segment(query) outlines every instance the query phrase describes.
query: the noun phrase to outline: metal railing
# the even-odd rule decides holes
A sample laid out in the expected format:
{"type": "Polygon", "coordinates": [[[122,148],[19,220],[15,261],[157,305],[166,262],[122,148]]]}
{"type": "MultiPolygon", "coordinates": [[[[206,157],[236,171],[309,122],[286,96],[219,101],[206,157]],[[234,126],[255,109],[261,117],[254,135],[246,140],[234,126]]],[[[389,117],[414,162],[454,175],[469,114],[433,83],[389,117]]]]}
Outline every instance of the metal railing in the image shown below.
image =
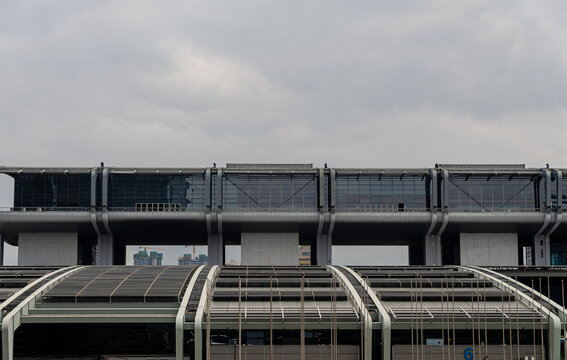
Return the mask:
{"type": "Polygon", "coordinates": [[[383,203],[381,204],[338,204],[335,208],[337,212],[343,212],[347,211],[358,212],[426,212],[431,210],[425,207],[420,207],[408,206],[402,203],[383,203]]]}
{"type": "Polygon", "coordinates": [[[165,212],[178,211],[182,211],[182,205],[179,203],[136,203],[135,207],[136,211],[151,212],[160,212],[167,211],[165,212]]]}
{"type": "MultiPolygon", "coordinates": [[[[399,204],[353,204],[351,205],[339,205],[335,207],[335,212],[364,212],[373,213],[430,212],[432,209],[419,207],[406,207],[399,204]]],[[[112,207],[106,207],[108,211],[154,212],[202,212],[206,210],[204,207],[199,209],[185,209],[181,203],[137,203],[136,206],[112,207]]],[[[448,208],[448,212],[483,213],[511,213],[518,212],[522,213],[533,212],[543,212],[545,209],[531,208],[481,208],[475,207],[452,206],[448,208]]],[[[0,207],[0,212],[39,212],[90,211],[92,207],[0,207]]],[[[273,213],[282,212],[317,212],[318,210],[314,207],[303,207],[271,209],[265,208],[250,208],[244,207],[236,208],[228,207],[221,210],[225,212],[269,212],[273,213]]],[[[98,206],[94,209],[98,211],[103,211],[103,207],[98,206]]],[[[558,211],[552,208],[551,211],[558,211]]]]}
{"type": "Polygon", "coordinates": [[[449,205],[448,210],[454,212],[470,212],[483,213],[487,212],[491,213],[495,213],[522,212],[541,212],[542,209],[534,207],[504,207],[500,205],[481,207],[478,205],[469,205],[471,206],[463,205],[449,205]]]}
{"type": "Polygon", "coordinates": [[[91,209],[88,207],[0,207],[0,211],[5,212],[42,212],[63,211],[88,211],[91,209]]]}

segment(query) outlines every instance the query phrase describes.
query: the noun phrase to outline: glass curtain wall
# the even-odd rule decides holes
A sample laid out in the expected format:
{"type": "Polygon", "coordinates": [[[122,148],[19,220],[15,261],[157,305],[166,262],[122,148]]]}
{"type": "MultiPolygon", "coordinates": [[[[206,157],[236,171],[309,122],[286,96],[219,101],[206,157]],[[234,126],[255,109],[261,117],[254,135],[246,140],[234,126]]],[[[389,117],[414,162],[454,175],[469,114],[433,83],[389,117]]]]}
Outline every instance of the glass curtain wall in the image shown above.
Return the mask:
{"type": "Polygon", "coordinates": [[[552,242],[551,245],[551,265],[567,265],[567,243],[561,242],[556,243],[552,242]]]}
{"type": "Polygon", "coordinates": [[[484,176],[449,175],[449,186],[448,203],[449,209],[454,211],[475,212],[521,211],[536,211],[538,202],[535,191],[537,188],[536,177],[484,176]]]}
{"type": "Polygon", "coordinates": [[[336,207],[337,211],[375,211],[379,212],[416,211],[426,211],[428,208],[428,182],[425,175],[381,175],[336,175],[336,207]]]}
{"type": "Polygon", "coordinates": [[[203,211],[205,202],[205,183],[204,174],[181,174],[177,175],[163,174],[111,174],[109,178],[108,201],[108,206],[117,210],[156,211],[203,211]]]}
{"type": "Polygon", "coordinates": [[[223,176],[222,208],[226,211],[317,211],[318,189],[316,174],[238,174],[228,173],[223,176]]]}
{"type": "Polygon", "coordinates": [[[60,210],[82,208],[88,208],[90,205],[90,175],[86,174],[28,174],[26,175],[15,175],[14,206],[16,210],[30,210],[34,209],[49,210],[60,210]]]}

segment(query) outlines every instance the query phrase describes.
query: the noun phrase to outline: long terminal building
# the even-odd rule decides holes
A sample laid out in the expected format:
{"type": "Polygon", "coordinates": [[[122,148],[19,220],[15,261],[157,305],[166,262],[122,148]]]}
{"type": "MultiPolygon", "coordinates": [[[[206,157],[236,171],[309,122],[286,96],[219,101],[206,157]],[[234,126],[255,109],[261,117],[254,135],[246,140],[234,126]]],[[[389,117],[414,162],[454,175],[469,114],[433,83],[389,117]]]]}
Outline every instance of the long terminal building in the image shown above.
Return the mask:
{"type": "Polygon", "coordinates": [[[102,166],[93,168],[0,167],[0,173],[14,178],[14,206],[0,210],[0,233],[4,242],[18,246],[18,267],[0,267],[0,299],[3,359],[284,359],[397,359],[565,359],[566,340],[565,282],[567,275],[567,223],[563,221],[563,208],[567,203],[567,170],[554,168],[527,168],[523,165],[467,165],[443,164],[421,169],[354,169],[316,168],[309,164],[229,164],[225,167],[193,168],[126,168],[102,166]],[[126,246],[208,245],[208,266],[124,266],[126,246]],[[404,245],[408,248],[409,266],[332,266],[333,246],[404,245]],[[241,245],[242,266],[224,266],[226,245],[241,245]],[[310,246],[311,266],[298,266],[298,246],[310,246]]]}
{"type": "Polygon", "coordinates": [[[451,264],[492,266],[509,265],[558,265],[567,263],[567,221],[563,221],[563,208],[567,203],[567,179],[563,178],[564,169],[546,168],[527,168],[523,165],[461,165],[439,164],[429,169],[353,169],[315,168],[310,164],[229,164],[225,167],[199,168],[122,168],[112,167],[80,168],[48,168],[0,167],[0,173],[14,177],[14,205],[0,212],[0,232],[6,242],[19,246],[19,265],[124,265],[126,245],[208,245],[208,264],[224,264],[225,245],[242,245],[243,258],[253,249],[280,251],[279,258],[287,256],[285,248],[274,249],[273,244],[311,245],[312,265],[331,265],[333,245],[407,245],[410,265],[436,265],[451,264]]]}

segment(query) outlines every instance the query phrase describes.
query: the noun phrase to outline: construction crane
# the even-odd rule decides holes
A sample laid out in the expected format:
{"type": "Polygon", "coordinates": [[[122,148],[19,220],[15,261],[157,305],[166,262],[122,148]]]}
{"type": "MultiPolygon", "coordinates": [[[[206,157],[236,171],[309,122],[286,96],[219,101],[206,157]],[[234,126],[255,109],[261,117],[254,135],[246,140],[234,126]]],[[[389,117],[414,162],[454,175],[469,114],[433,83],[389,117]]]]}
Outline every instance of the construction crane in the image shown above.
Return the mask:
{"type": "MultiPolygon", "coordinates": [[[[193,245],[193,257],[191,258],[196,259],[196,245],[193,245]]],[[[189,245],[185,245],[186,249],[189,245]]]]}
{"type": "Polygon", "coordinates": [[[164,251],[166,249],[161,248],[157,248],[144,246],[140,246],[138,248],[140,249],[144,249],[145,252],[147,252],[147,249],[156,250],[160,250],[164,251]]]}

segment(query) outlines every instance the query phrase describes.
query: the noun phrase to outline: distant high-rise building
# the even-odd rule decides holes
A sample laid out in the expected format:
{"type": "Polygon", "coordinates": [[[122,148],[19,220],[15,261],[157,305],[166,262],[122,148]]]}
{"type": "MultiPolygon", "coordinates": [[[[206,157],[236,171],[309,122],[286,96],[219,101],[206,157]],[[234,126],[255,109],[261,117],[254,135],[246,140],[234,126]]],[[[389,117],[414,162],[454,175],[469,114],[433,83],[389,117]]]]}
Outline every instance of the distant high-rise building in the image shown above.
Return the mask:
{"type": "Polygon", "coordinates": [[[148,254],[149,253],[145,250],[140,250],[139,252],[133,255],[134,266],[135,265],[162,265],[163,255],[162,253],[158,253],[157,251],[152,251],[148,254]]]}
{"type": "Polygon", "coordinates": [[[204,254],[200,254],[194,259],[192,258],[192,254],[184,254],[183,257],[179,257],[178,260],[178,265],[182,266],[193,265],[207,265],[208,263],[208,256],[204,254]]]}
{"type": "Polygon", "coordinates": [[[235,259],[231,259],[226,265],[237,266],[235,265],[240,265],[240,263],[235,259]]]}

